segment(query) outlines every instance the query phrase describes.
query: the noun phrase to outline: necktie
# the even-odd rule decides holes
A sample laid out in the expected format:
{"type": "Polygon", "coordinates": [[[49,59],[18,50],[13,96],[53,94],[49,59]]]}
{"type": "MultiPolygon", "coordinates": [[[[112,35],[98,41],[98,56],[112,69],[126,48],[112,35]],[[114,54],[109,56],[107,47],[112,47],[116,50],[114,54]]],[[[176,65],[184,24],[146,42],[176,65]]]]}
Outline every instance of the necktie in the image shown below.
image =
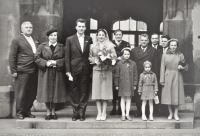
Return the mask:
{"type": "Polygon", "coordinates": [[[52,44],[50,47],[52,52],[53,54],[55,49],[55,48],[52,44]]]}

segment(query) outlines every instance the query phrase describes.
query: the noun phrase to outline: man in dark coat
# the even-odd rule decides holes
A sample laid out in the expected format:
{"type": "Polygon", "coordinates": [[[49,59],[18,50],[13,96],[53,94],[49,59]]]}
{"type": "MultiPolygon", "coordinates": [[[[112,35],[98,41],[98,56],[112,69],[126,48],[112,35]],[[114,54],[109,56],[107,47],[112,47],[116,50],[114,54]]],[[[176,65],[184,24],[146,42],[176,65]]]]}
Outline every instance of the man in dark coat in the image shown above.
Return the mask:
{"type": "Polygon", "coordinates": [[[14,86],[16,101],[16,117],[19,119],[24,119],[24,117],[27,117],[34,118],[35,116],[31,114],[30,110],[36,97],[37,89],[37,83],[38,73],[36,65],[34,61],[34,55],[38,46],[38,42],[31,36],[33,29],[32,24],[29,22],[23,22],[21,26],[21,28],[22,34],[17,38],[13,40],[10,48],[9,61],[9,62],[11,73],[14,78],[15,82],[14,81],[14,86]]]}
{"type": "MultiPolygon", "coordinates": [[[[138,76],[144,71],[143,63],[146,61],[150,61],[152,64],[152,70],[155,74],[158,68],[157,64],[157,54],[156,49],[150,46],[149,43],[149,38],[147,34],[141,34],[140,37],[140,44],[139,46],[132,49],[131,54],[131,59],[137,64],[138,76]]],[[[140,117],[142,113],[141,112],[141,106],[142,102],[140,96],[137,91],[138,91],[136,88],[134,96],[137,108],[137,112],[136,116],[139,117],[140,117]]]]}
{"type": "Polygon", "coordinates": [[[154,47],[154,48],[160,50],[158,49],[162,49],[162,46],[159,45],[159,35],[155,33],[154,32],[151,36],[151,46],[154,47]]]}
{"type": "MultiPolygon", "coordinates": [[[[160,75],[160,63],[162,55],[160,57],[160,51],[162,50],[162,46],[159,45],[159,35],[155,33],[154,32],[151,36],[151,46],[157,50],[158,55],[157,60],[158,58],[157,64],[158,62],[157,67],[158,65],[158,71],[155,72],[157,73],[155,73],[157,77],[158,83],[159,83],[160,75]]],[[[157,116],[159,116],[160,112],[160,109],[161,103],[157,104],[154,103],[154,114],[157,116]]],[[[159,101],[161,97],[161,90],[162,88],[160,84],[159,84],[158,85],[158,91],[159,89],[158,93],[159,101]]]]}
{"type": "MultiPolygon", "coordinates": [[[[117,61],[121,60],[122,52],[121,54],[122,49],[127,47],[130,48],[130,44],[127,42],[123,40],[122,41],[123,33],[122,31],[118,29],[119,30],[117,30],[114,32],[115,38],[116,39],[111,42],[116,45],[115,46],[115,48],[114,46],[117,56],[117,61]]],[[[111,112],[110,111],[110,115],[117,115],[115,114],[121,115],[121,110],[120,106],[121,107],[120,105],[121,97],[118,97],[118,90],[115,90],[115,88],[113,88],[113,101],[112,99],[113,108],[111,112]],[[118,110],[116,110],[116,103],[118,100],[118,110]]],[[[114,73],[113,74],[114,76],[114,73]]]]}
{"type": "Polygon", "coordinates": [[[71,99],[71,103],[73,110],[73,115],[72,120],[75,121],[79,119],[82,121],[86,120],[85,119],[85,113],[89,96],[89,79],[91,72],[91,67],[88,60],[89,56],[90,44],[92,44],[92,38],[86,35],[84,35],[84,31],[86,30],[86,20],[84,19],[78,19],[76,22],[76,27],[77,32],[76,34],[72,36],[67,38],[66,43],[66,53],[65,57],[66,69],[66,74],[71,82],[70,84],[71,88],[71,93],[70,95],[71,99]]]}
{"type": "MultiPolygon", "coordinates": [[[[159,84],[160,78],[160,72],[161,62],[162,56],[168,49],[168,40],[170,40],[170,37],[167,35],[162,35],[161,38],[161,44],[162,44],[161,48],[159,48],[161,47],[157,48],[158,58],[157,56],[158,62],[157,60],[158,65],[157,65],[159,69],[158,68],[158,72],[156,76],[157,76],[158,82],[159,84]]],[[[167,105],[162,105],[161,103],[161,99],[162,85],[158,84],[158,90],[159,88],[158,95],[160,102],[159,104],[155,104],[154,107],[154,112],[156,116],[163,116],[168,115],[168,109],[167,105]]],[[[156,38],[155,33],[153,37],[156,38]]]]}

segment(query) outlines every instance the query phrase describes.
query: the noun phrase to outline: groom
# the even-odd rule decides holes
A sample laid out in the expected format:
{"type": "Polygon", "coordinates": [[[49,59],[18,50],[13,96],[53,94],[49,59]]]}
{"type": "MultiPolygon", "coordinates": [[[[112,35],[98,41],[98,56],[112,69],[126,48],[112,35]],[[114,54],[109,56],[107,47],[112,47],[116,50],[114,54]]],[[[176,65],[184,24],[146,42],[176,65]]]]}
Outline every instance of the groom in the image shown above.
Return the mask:
{"type": "Polygon", "coordinates": [[[84,33],[86,29],[86,20],[81,18],[76,21],[76,27],[77,33],[74,35],[67,38],[66,43],[66,52],[65,56],[66,70],[66,74],[69,78],[70,82],[71,94],[70,92],[71,103],[73,111],[73,114],[72,121],[76,121],[76,120],[80,119],[80,121],[84,121],[85,119],[85,113],[89,96],[89,79],[91,71],[91,70],[88,58],[89,56],[90,44],[92,44],[92,38],[86,35],[84,35],[84,33]]]}

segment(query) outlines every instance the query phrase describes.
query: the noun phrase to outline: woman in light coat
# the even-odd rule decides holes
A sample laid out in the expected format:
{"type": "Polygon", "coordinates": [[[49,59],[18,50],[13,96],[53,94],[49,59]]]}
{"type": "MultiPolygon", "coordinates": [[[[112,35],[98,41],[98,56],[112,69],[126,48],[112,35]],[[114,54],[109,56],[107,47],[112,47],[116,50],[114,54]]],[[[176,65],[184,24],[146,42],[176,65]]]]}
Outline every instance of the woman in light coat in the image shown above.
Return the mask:
{"type": "Polygon", "coordinates": [[[171,120],[173,117],[174,115],[174,119],[178,121],[179,120],[178,113],[178,107],[180,104],[184,104],[185,102],[184,88],[183,79],[182,75],[180,71],[183,70],[187,70],[188,66],[187,65],[183,66],[184,60],[185,62],[184,55],[179,51],[177,51],[178,46],[178,40],[176,39],[172,39],[168,41],[169,46],[169,50],[165,53],[167,54],[163,54],[161,63],[160,78],[160,84],[164,86],[162,91],[161,98],[161,103],[164,104],[168,105],[169,113],[168,119],[171,120]],[[174,106],[174,113],[173,115],[172,106],[174,106]]]}
{"type": "Polygon", "coordinates": [[[96,101],[97,108],[98,112],[96,120],[106,120],[106,112],[107,104],[108,100],[112,100],[113,98],[113,91],[112,69],[112,65],[115,65],[117,58],[117,56],[114,48],[114,44],[111,42],[109,40],[107,31],[104,29],[99,29],[97,32],[96,37],[97,35],[97,42],[91,45],[89,59],[92,65],[93,63],[94,67],[93,65],[92,88],[92,99],[95,99],[96,101]],[[103,107],[101,110],[101,106],[103,107]]]}

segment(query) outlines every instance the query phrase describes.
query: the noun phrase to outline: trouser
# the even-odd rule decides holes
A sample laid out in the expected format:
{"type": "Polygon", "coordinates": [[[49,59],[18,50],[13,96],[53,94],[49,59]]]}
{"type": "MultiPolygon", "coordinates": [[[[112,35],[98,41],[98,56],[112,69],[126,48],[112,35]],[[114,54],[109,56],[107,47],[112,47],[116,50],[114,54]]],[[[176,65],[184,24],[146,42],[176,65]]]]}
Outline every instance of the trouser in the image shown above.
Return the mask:
{"type": "Polygon", "coordinates": [[[156,115],[163,116],[167,116],[169,114],[167,105],[163,105],[161,104],[161,100],[162,86],[160,85],[158,85],[158,91],[159,89],[158,94],[159,100],[159,104],[155,104],[154,102],[154,114],[156,115]]]}
{"type": "Polygon", "coordinates": [[[73,115],[79,115],[84,116],[85,114],[86,109],[88,101],[89,95],[89,75],[79,74],[81,75],[73,75],[73,81],[71,83],[71,91],[70,95],[71,99],[71,104],[73,111],[73,115]]]}
{"type": "Polygon", "coordinates": [[[16,111],[17,115],[23,115],[30,111],[30,110],[33,105],[33,103],[36,97],[37,91],[38,73],[36,69],[35,72],[31,73],[27,73],[19,72],[18,71],[17,76],[14,83],[14,87],[16,102],[16,111]]]}
{"type": "Polygon", "coordinates": [[[118,96],[118,90],[115,90],[113,87],[113,98],[112,102],[113,106],[113,110],[116,110],[116,104],[118,100],[118,110],[122,111],[121,110],[121,105],[120,107],[121,97],[118,96]]]}

